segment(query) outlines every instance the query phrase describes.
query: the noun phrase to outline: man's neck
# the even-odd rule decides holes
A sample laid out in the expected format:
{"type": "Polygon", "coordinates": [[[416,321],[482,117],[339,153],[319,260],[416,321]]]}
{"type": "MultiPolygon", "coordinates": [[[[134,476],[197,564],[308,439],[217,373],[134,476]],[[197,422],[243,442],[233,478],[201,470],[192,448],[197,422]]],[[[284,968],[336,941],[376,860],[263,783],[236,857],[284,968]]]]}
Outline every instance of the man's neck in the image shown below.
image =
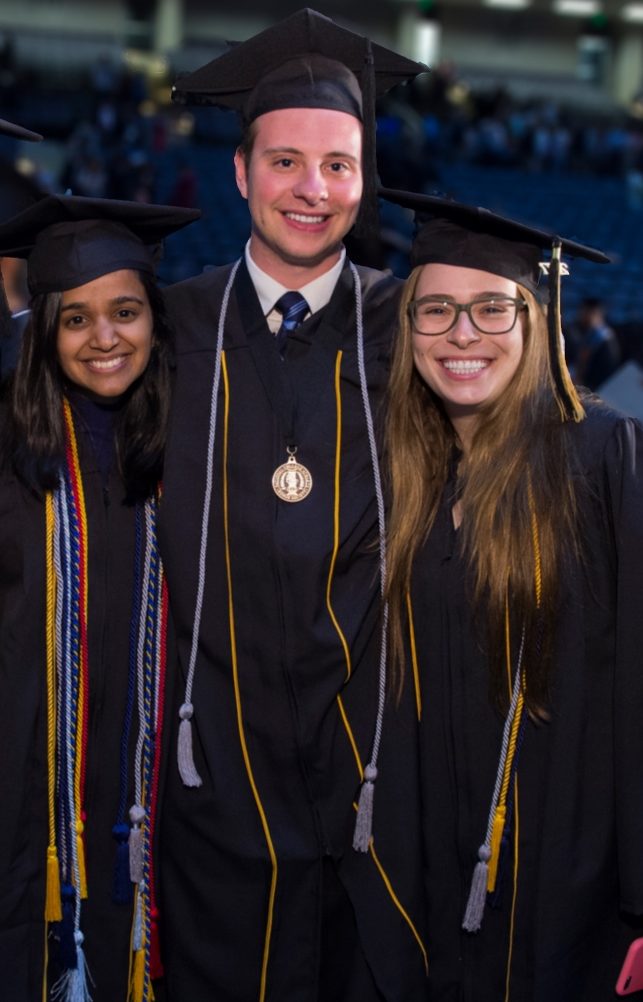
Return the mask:
{"type": "Polygon", "coordinates": [[[321,261],[298,263],[285,261],[252,235],[249,242],[249,252],[254,263],[263,271],[286,288],[296,291],[330,271],[339,261],[343,249],[341,245],[330,255],[326,256],[321,261]]]}
{"type": "Polygon", "coordinates": [[[307,301],[310,312],[314,314],[327,305],[332,296],[345,263],[345,252],[343,248],[336,263],[327,271],[318,277],[308,281],[296,290],[284,285],[257,265],[250,252],[250,240],[245,248],[245,260],[253,284],[258,296],[261,308],[268,320],[269,326],[276,321],[273,314],[275,304],[286,291],[301,291],[307,301]]]}

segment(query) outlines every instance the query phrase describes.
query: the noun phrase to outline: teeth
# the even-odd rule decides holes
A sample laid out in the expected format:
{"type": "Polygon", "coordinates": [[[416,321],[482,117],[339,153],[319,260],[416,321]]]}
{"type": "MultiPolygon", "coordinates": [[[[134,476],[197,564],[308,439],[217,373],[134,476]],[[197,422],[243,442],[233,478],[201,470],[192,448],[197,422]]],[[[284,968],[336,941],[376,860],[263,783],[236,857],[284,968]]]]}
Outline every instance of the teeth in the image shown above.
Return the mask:
{"type": "Polygon", "coordinates": [[[284,214],[290,219],[306,224],[316,224],[324,221],[326,217],[323,215],[306,215],[292,212],[288,212],[284,214]]]}
{"type": "Polygon", "coordinates": [[[478,372],[488,367],[489,362],[485,360],[466,360],[444,359],[442,365],[448,370],[456,374],[468,374],[478,372]]]}
{"type": "Polygon", "coordinates": [[[118,356],[108,359],[91,359],[87,360],[88,364],[93,368],[106,369],[111,369],[117,367],[123,360],[124,356],[118,356]]]}

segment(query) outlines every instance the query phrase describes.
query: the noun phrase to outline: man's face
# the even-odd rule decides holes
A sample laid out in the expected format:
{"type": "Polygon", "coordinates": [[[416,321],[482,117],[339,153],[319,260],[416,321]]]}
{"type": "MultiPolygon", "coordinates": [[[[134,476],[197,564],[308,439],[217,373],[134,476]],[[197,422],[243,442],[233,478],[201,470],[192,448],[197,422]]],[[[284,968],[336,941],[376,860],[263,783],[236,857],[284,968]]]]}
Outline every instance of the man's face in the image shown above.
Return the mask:
{"type": "Polygon", "coordinates": [[[297,287],[324,273],[338,260],[343,238],[355,221],[362,192],[362,127],[359,121],[347,113],[326,109],[293,108],[269,112],[256,119],[254,145],[247,160],[239,150],[235,156],[236,179],[241,194],[248,200],[252,221],[251,252],[256,264],[278,281],[297,287]]]}

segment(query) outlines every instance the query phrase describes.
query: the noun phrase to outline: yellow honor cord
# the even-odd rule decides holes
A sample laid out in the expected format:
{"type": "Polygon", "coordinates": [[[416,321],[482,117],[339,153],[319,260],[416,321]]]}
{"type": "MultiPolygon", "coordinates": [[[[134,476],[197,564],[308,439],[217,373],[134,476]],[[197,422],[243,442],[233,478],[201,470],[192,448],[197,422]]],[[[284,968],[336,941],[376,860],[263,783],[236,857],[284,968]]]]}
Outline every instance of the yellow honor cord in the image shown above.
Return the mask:
{"type": "Polygon", "coordinates": [[[61,922],[62,914],[59,860],[56,842],[55,809],[56,739],[56,702],[55,625],[56,579],[54,565],[54,532],[55,526],[53,496],[49,491],[45,499],[46,571],[46,621],[45,628],[47,711],[47,776],[48,798],[48,840],[46,869],[45,922],[61,922]]]}
{"type": "Polygon", "coordinates": [[[488,864],[487,891],[492,893],[495,889],[497,875],[501,841],[506,819],[506,804],[502,804],[497,807],[494,816],[490,847],[491,855],[488,864]]]}

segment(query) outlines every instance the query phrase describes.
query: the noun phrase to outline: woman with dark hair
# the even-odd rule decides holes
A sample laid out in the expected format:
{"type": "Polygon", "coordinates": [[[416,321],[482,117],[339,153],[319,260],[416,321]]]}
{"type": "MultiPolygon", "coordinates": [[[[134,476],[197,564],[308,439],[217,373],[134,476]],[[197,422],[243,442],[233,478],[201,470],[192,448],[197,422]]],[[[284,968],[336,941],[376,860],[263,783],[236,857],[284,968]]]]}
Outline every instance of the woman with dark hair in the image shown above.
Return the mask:
{"type": "Polygon", "coordinates": [[[387,192],[387,197],[424,213],[413,246],[414,269],[407,282],[391,376],[387,437],[391,491],[387,586],[394,664],[416,688],[422,705],[421,754],[429,965],[429,1000],[461,1002],[602,1002],[612,996],[629,945],[643,925],[643,616],[643,440],[638,422],[610,410],[596,398],[578,394],[565,369],[560,328],[560,252],[606,261],[601,253],[486,212],[433,197],[387,192]],[[548,247],[553,255],[543,268],[541,258],[548,247]]]}
{"type": "Polygon", "coordinates": [[[0,254],[27,258],[31,308],[18,365],[1,410],[0,531],[0,975],[2,1002],[148,1000],[160,969],[155,950],[155,897],[151,852],[157,792],[166,651],[167,601],[155,530],[169,402],[170,331],[155,280],[155,251],[162,239],[199,216],[194,210],[67,196],[48,196],[0,227],[0,254]]]}

